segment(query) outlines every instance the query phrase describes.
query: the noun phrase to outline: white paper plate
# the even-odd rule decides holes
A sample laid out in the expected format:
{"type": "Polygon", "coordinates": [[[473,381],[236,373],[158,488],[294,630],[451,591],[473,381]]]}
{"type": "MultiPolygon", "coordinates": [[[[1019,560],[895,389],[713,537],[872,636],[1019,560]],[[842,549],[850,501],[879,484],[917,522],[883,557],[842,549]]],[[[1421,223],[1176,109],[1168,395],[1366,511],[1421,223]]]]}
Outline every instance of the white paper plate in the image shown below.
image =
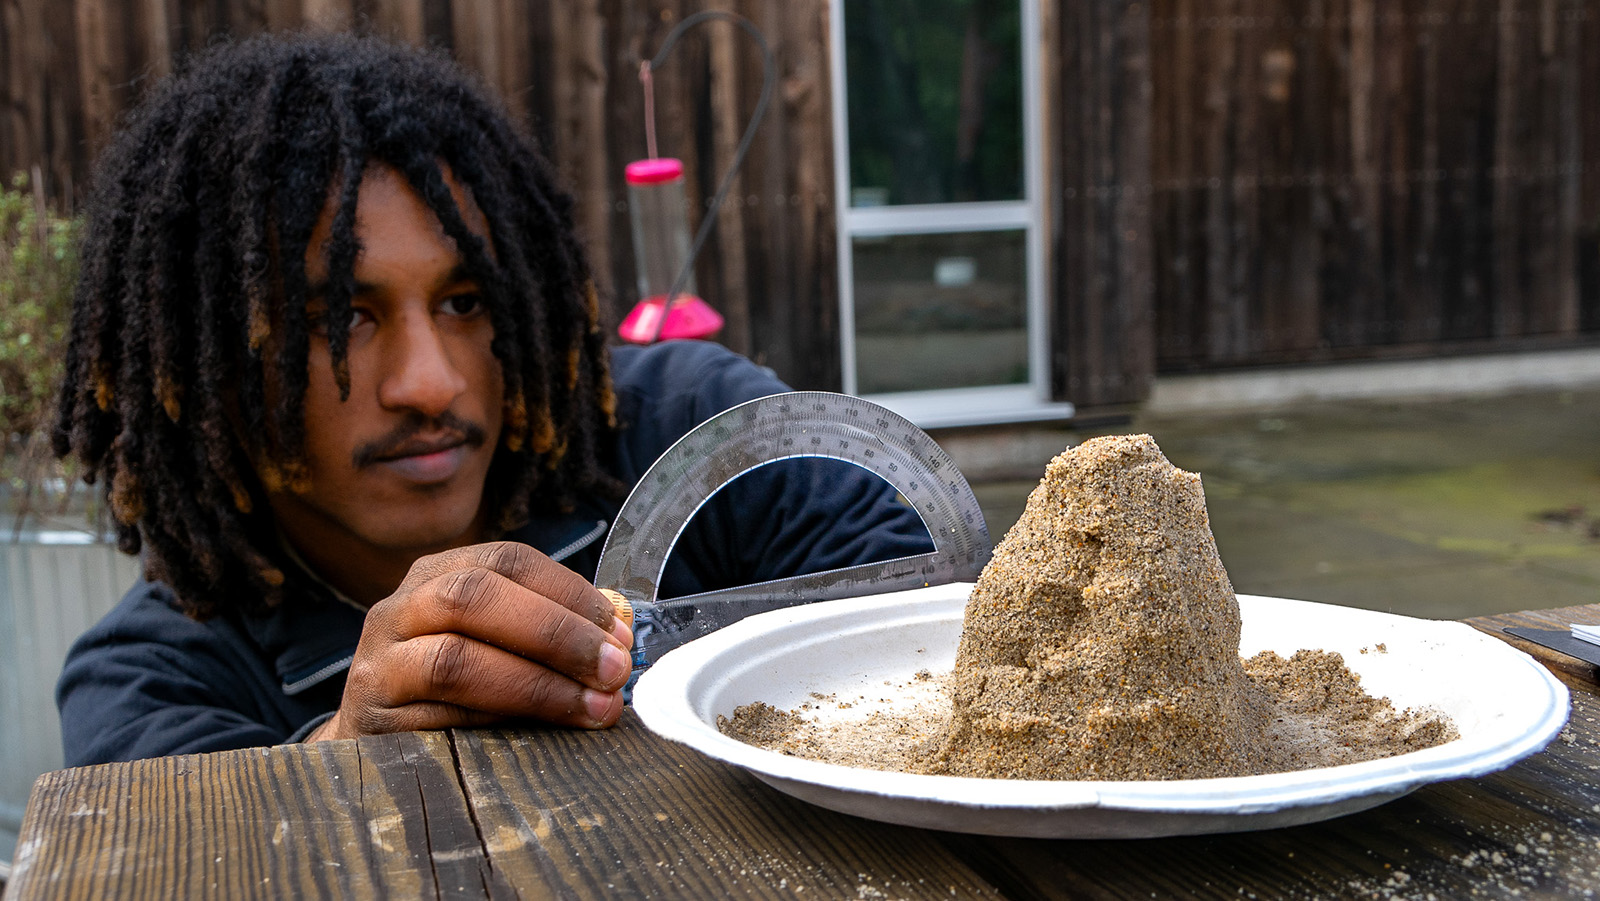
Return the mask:
{"type": "Polygon", "coordinates": [[[1428,783],[1491,773],[1541,750],[1567,722],[1568,690],[1533,658],[1462,623],[1426,620],[1295,600],[1240,595],[1243,656],[1269,648],[1287,656],[1301,648],[1339,651],[1370,694],[1388,696],[1397,707],[1434,707],[1452,717],[1462,737],[1444,745],[1381,760],[1296,772],[1244,777],[1163,781],[1032,781],[916,775],[834,765],[764,750],[718,733],[715,720],[754,700],[791,710],[815,693],[853,697],[928,670],[941,675],[952,668],[970,583],[809,605],[755,616],[674,650],[647,672],[637,684],[633,702],[645,725],[662,736],[739,767],[786,793],[827,808],[881,821],[960,832],[1033,837],[1141,837],[1266,829],[1313,822],[1376,806],[1428,783]]]}

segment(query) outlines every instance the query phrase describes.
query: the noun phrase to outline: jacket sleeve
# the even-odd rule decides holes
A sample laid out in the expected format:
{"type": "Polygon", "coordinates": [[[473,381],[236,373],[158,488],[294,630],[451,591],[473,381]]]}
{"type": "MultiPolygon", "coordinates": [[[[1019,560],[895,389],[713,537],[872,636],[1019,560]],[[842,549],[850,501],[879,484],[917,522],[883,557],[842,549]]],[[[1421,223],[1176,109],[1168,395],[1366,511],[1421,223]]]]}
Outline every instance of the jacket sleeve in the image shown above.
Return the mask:
{"type": "Polygon", "coordinates": [[[255,656],[223,621],[197,623],[170,607],[160,586],[140,581],[105,619],[85,633],[70,649],[57,688],[65,762],[72,766],[272,744],[283,741],[293,727],[279,722],[252,695],[252,687],[271,675],[248,671],[260,667],[255,656]]]}

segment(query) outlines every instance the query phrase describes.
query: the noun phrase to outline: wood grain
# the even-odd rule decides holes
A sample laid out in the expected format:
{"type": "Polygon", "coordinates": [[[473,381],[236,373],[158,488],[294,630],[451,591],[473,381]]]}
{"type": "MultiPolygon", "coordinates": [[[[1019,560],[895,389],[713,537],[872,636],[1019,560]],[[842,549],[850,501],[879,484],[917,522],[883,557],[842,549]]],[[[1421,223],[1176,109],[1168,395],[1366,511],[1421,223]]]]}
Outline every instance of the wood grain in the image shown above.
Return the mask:
{"type": "Polygon", "coordinates": [[[374,0],[371,12],[371,20],[376,32],[419,45],[427,40],[427,23],[424,0],[374,0]]]}
{"type": "MultiPolygon", "coordinates": [[[[593,732],[532,728],[411,734],[140,761],[49,773],[34,787],[8,899],[206,896],[216,897],[761,898],[1077,898],[1568,897],[1580,895],[1600,877],[1600,695],[1591,670],[1582,679],[1567,673],[1574,697],[1570,724],[1547,749],[1499,773],[1432,785],[1368,811],[1300,827],[1261,832],[1129,841],[1043,841],[959,835],[892,826],[833,813],[775,791],[741,771],[655,737],[629,711],[615,729],[593,732]]],[[[1600,605],[1478,618],[1470,623],[1499,637],[1502,626],[1600,622],[1600,605]]]]}
{"type": "Polygon", "coordinates": [[[1594,6],[1563,0],[1439,0],[1402,4],[1349,0],[1313,5],[1277,0],[1241,3],[1160,0],[1152,5],[1153,112],[1152,125],[1158,371],[1448,352],[1518,346],[1579,334],[1600,322],[1600,249],[1589,173],[1600,110],[1586,99],[1592,97],[1594,6]]]}
{"type": "Polygon", "coordinates": [[[1487,616],[1469,619],[1467,623],[1529,654],[1549,668],[1576,692],[1593,693],[1600,689],[1600,670],[1589,663],[1505,632],[1507,626],[1517,626],[1544,629],[1568,630],[1572,624],[1600,624],[1600,604],[1487,616]]]}
{"type": "MultiPolygon", "coordinates": [[[[1160,0],[1138,3],[1044,3],[1040,25],[1048,195],[1051,392],[1086,409],[1143,400],[1157,374],[1231,367],[1592,344],[1600,326],[1600,10],[1592,0],[1327,0],[1160,0]]],[[[797,388],[837,388],[841,381],[827,3],[772,0],[585,0],[533,5],[510,0],[0,0],[0,178],[39,165],[52,201],[73,206],[115,121],[178,58],[224,37],[306,26],[363,24],[417,43],[441,45],[485,77],[541,139],[571,188],[609,318],[619,320],[637,300],[623,166],[644,153],[638,66],[683,17],[717,5],[757,22],[778,59],[781,83],[728,208],[695,273],[702,294],[729,317],[725,342],[770,366],[797,388]]],[[[683,41],[658,84],[662,151],[686,160],[693,200],[706,201],[759,91],[759,60],[741,33],[713,24],[683,41]]]]}
{"type": "MultiPolygon", "coordinates": [[[[703,195],[710,200],[731,168],[737,148],[752,112],[754,97],[741,98],[741,87],[760,84],[759,59],[755,73],[744,69],[741,48],[750,39],[737,25],[718,23],[707,26],[702,36],[707,44],[707,106],[711,122],[711,166],[702,178],[703,195]]],[[[741,163],[741,170],[734,177],[716,222],[716,243],[720,262],[719,283],[722,289],[715,298],[725,320],[723,340],[731,349],[748,354],[751,350],[746,212],[746,195],[756,198],[745,186],[755,183],[741,163]]],[[[708,8],[729,10],[726,3],[712,3],[708,8]]],[[[747,204],[753,211],[757,204],[747,204]]]]}
{"type": "Polygon", "coordinates": [[[35,785],[8,898],[166,898],[196,896],[238,898],[331,897],[511,897],[507,885],[489,864],[458,781],[448,737],[442,733],[414,733],[346,741],[147,760],[48,773],[35,785]]]}
{"type": "Polygon", "coordinates": [[[496,824],[487,836],[490,860],[518,886],[552,884],[552,898],[656,897],[827,898],[997,898],[995,888],[949,856],[932,832],[873,823],[814,807],[770,789],[745,773],[653,736],[629,710],[619,727],[598,733],[557,730],[457,732],[461,776],[479,822],[496,824]]]}
{"type": "Polygon", "coordinates": [[[1145,5],[1098,1],[1061,5],[1048,41],[1056,43],[1061,67],[1048,93],[1054,106],[1047,118],[1055,123],[1057,151],[1050,181],[1057,193],[1050,203],[1062,218],[1052,233],[1051,269],[1057,314],[1051,323],[1052,387],[1055,397],[1088,407],[1137,401],[1147,395],[1155,373],[1150,191],[1151,39],[1145,5]]]}

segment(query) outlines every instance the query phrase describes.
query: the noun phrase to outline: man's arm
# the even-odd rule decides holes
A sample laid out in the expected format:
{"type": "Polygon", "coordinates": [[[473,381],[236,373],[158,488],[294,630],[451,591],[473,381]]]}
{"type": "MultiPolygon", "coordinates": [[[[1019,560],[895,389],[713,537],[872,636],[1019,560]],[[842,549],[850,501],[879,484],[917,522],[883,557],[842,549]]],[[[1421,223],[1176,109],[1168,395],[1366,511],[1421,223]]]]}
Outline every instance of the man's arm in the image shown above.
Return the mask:
{"type": "Polygon", "coordinates": [[[330,599],[320,602],[317,628],[334,630],[332,645],[356,646],[341,696],[337,678],[301,694],[288,687],[274,655],[237,622],[224,616],[199,623],[175,609],[165,585],[141,582],[70,650],[57,690],[66,762],[71,766],[278,744],[335,709],[306,739],[482,724],[510,717],[527,717],[585,727],[609,726],[622,712],[620,689],[629,676],[631,632],[615,619],[608,601],[580,577],[523,544],[499,543],[471,547],[419,560],[400,590],[366,614],[330,599]]]}
{"type": "Polygon", "coordinates": [[[318,711],[319,697],[286,697],[271,666],[240,630],[226,620],[195,622],[172,607],[165,586],[139,581],[107,616],[84,634],[69,651],[57,688],[65,763],[74,766],[185,753],[205,752],[279,743],[318,711]]]}

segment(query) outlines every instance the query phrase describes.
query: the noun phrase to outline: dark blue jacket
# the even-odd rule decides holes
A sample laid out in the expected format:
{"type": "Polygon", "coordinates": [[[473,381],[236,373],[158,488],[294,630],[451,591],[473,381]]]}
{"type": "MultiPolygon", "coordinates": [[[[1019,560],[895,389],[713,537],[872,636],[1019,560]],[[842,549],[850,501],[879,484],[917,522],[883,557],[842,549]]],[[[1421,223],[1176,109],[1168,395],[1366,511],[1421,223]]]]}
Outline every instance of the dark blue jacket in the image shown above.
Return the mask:
{"type": "MultiPolygon", "coordinates": [[[[301,739],[336,709],[366,613],[332,595],[304,572],[289,572],[284,604],[264,618],[221,615],[200,623],[176,611],[166,585],[139,581],[104,619],[82,636],[70,651],[57,689],[66,764],[75,765],[266,745],[301,739]]],[[[660,592],[667,597],[926,552],[932,545],[918,515],[898,501],[888,484],[845,462],[812,459],[765,466],[738,479],[697,514],[675,548],[660,592]]],[[[789,390],[768,371],[712,343],[671,342],[647,348],[619,347],[611,358],[621,429],[614,474],[631,486],[676,439],[707,418],[739,402],[789,390]]],[[[591,579],[618,503],[588,498],[575,512],[539,515],[507,538],[525,542],[591,579]]]]}

